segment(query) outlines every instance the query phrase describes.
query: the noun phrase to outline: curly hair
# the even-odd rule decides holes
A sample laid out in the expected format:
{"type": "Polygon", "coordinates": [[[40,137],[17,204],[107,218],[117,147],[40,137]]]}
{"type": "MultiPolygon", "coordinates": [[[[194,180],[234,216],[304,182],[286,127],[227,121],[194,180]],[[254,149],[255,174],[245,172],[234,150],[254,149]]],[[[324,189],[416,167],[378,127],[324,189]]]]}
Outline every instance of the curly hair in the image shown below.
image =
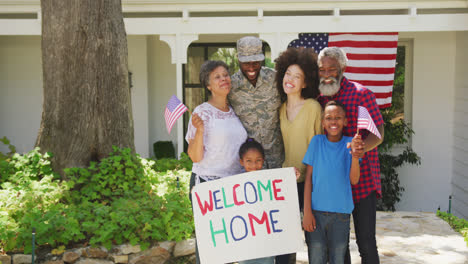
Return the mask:
{"type": "Polygon", "coordinates": [[[313,49],[305,48],[292,48],[292,47],[281,53],[279,57],[275,61],[276,77],[275,79],[276,85],[281,97],[281,101],[285,102],[287,98],[283,88],[283,79],[286,72],[289,66],[295,64],[299,66],[304,73],[304,80],[306,87],[301,90],[301,95],[304,99],[311,98],[316,99],[319,94],[318,85],[319,87],[319,80],[317,59],[317,55],[313,49]]]}
{"type": "Polygon", "coordinates": [[[211,95],[211,91],[206,88],[209,86],[210,78],[210,74],[217,68],[221,66],[225,68],[228,73],[229,69],[226,63],[222,61],[217,61],[209,60],[204,62],[201,66],[201,67],[199,75],[200,84],[204,87],[206,92],[210,95],[211,95]]]}

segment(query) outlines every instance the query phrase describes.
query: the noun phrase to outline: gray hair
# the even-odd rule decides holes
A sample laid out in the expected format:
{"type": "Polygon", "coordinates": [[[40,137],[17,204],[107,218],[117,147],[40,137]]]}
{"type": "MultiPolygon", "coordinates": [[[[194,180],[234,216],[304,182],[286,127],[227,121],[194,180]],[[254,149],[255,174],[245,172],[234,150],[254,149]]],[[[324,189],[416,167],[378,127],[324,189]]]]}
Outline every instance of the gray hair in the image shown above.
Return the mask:
{"type": "Polygon", "coordinates": [[[220,66],[224,67],[229,73],[229,69],[226,63],[222,61],[217,60],[219,61],[208,60],[202,64],[199,75],[200,84],[204,87],[208,94],[211,94],[211,90],[210,92],[207,87],[209,86],[211,72],[220,66]]]}
{"type": "Polygon", "coordinates": [[[329,57],[337,60],[341,68],[342,69],[346,67],[347,63],[347,58],[346,54],[341,48],[337,47],[327,47],[323,49],[322,49],[319,54],[318,56],[318,60],[319,64],[321,60],[323,57],[329,57]]]}

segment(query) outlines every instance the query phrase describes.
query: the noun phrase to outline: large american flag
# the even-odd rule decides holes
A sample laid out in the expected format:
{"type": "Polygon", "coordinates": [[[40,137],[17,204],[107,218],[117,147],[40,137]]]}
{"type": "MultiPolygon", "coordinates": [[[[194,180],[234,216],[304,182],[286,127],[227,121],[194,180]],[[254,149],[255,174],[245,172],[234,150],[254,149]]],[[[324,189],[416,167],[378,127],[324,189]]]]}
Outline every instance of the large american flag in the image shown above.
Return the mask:
{"type": "Polygon", "coordinates": [[[174,94],[169,100],[164,113],[166,125],[169,134],[173,126],[177,120],[184,112],[188,110],[188,109],[174,94]]]}
{"type": "Polygon", "coordinates": [[[290,43],[288,47],[301,47],[314,48],[315,52],[319,53],[322,48],[336,46],[341,48],[346,52],[348,60],[347,66],[344,75],[351,81],[359,82],[375,94],[379,108],[385,108],[391,106],[392,93],[398,40],[398,33],[394,32],[387,33],[300,33],[298,38],[290,43]]]}
{"type": "Polygon", "coordinates": [[[358,113],[357,128],[360,129],[366,129],[377,136],[379,138],[381,138],[381,135],[378,130],[373,120],[368,111],[365,107],[359,105],[358,109],[358,113]]]}

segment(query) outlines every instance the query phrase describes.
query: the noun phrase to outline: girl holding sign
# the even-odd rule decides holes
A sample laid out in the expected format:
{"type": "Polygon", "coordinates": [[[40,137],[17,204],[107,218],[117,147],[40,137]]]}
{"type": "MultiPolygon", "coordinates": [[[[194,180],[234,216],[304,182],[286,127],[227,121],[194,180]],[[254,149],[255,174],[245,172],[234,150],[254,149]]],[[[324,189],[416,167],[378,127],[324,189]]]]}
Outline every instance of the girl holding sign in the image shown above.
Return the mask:
{"type": "MultiPolygon", "coordinates": [[[[261,144],[250,137],[246,142],[242,144],[239,150],[240,163],[244,168],[246,172],[256,171],[262,169],[265,157],[264,150],[261,144]]],[[[273,264],[275,257],[271,256],[272,257],[267,257],[242,261],[239,262],[239,264],[273,264]]]]}

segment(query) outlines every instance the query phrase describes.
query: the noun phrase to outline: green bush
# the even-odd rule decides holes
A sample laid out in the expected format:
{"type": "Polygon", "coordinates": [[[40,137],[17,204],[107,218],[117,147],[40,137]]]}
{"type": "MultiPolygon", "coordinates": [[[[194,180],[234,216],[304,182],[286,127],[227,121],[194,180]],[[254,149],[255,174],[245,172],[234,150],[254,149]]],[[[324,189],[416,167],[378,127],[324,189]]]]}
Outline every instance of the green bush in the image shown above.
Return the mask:
{"type": "MultiPolygon", "coordinates": [[[[158,172],[153,169],[154,161],[144,159],[132,153],[130,149],[121,149],[114,147],[114,151],[99,163],[91,163],[88,168],[69,168],[65,170],[69,181],[61,181],[50,169],[49,154],[41,155],[37,149],[25,155],[15,154],[11,161],[7,162],[11,172],[0,190],[0,250],[31,252],[32,227],[36,227],[36,241],[39,246],[47,245],[53,247],[64,246],[69,247],[76,243],[87,243],[93,246],[104,246],[109,248],[114,244],[130,243],[139,244],[145,249],[153,241],[173,240],[177,241],[191,237],[194,231],[192,211],[188,195],[190,172],[183,170],[173,170],[158,172]]],[[[182,167],[175,162],[173,167],[182,167]]]]}
{"type": "Polygon", "coordinates": [[[155,164],[151,167],[156,171],[161,172],[165,172],[169,170],[177,170],[184,169],[188,171],[192,171],[192,162],[188,155],[187,154],[183,152],[179,160],[175,159],[166,158],[155,160],[155,164]]]}
{"type": "Polygon", "coordinates": [[[158,141],[153,144],[153,149],[156,159],[168,158],[172,158],[173,160],[176,156],[175,155],[175,149],[173,144],[172,141],[158,141]]]}
{"type": "Polygon", "coordinates": [[[48,244],[63,243],[69,240],[65,238],[68,234],[61,233],[57,230],[64,221],[62,213],[64,206],[60,201],[70,186],[57,180],[58,175],[51,170],[50,165],[50,154],[40,154],[37,148],[24,155],[14,154],[11,158],[6,160],[6,166],[2,167],[2,173],[6,173],[3,178],[7,180],[1,183],[0,194],[0,248],[7,250],[24,248],[27,253],[31,250],[31,245],[32,227],[35,227],[38,235],[38,244],[52,233],[56,236],[48,244]]]}
{"type": "Polygon", "coordinates": [[[5,159],[12,156],[15,152],[16,154],[16,147],[10,143],[10,142],[5,136],[2,138],[0,138],[0,143],[1,143],[7,146],[9,150],[9,152],[5,154],[1,152],[0,153],[0,160],[5,159]]]}
{"type": "Polygon", "coordinates": [[[437,212],[437,216],[444,220],[456,231],[462,234],[467,245],[468,247],[468,221],[464,219],[460,218],[457,217],[450,213],[448,213],[442,212],[438,210],[437,212]]]}
{"type": "Polygon", "coordinates": [[[7,181],[11,183],[20,185],[25,184],[32,180],[39,180],[46,176],[50,176],[55,179],[59,179],[59,174],[55,173],[52,169],[50,165],[50,159],[53,155],[51,153],[47,153],[43,154],[39,152],[39,148],[35,148],[35,149],[23,155],[16,153],[10,157],[2,161],[0,168],[0,172],[2,176],[0,184],[7,181]]]}
{"type": "Polygon", "coordinates": [[[421,164],[420,157],[413,150],[412,148],[408,146],[399,154],[395,155],[391,148],[399,144],[406,144],[410,137],[414,133],[408,125],[402,120],[395,122],[391,122],[391,118],[394,116],[393,107],[382,111],[382,114],[385,121],[384,130],[385,128],[384,142],[378,146],[381,176],[382,198],[378,200],[377,205],[378,210],[395,211],[395,204],[400,201],[400,198],[404,189],[400,184],[399,175],[397,169],[406,163],[417,165],[421,164]]]}
{"type": "Polygon", "coordinates": [[[9,152],[5,154],[1,152],[0,153],[0,186],[3,182],[7,181],[7,179],[10,173],[10,167],[9,163],[11,159],[11,157],[15,154],[16,150],[15,146],[11,144],[9,140],[4,136],[4,137],[0,139],[0,143],[1,143],[7,146],[9,150],[9,152]]]}

